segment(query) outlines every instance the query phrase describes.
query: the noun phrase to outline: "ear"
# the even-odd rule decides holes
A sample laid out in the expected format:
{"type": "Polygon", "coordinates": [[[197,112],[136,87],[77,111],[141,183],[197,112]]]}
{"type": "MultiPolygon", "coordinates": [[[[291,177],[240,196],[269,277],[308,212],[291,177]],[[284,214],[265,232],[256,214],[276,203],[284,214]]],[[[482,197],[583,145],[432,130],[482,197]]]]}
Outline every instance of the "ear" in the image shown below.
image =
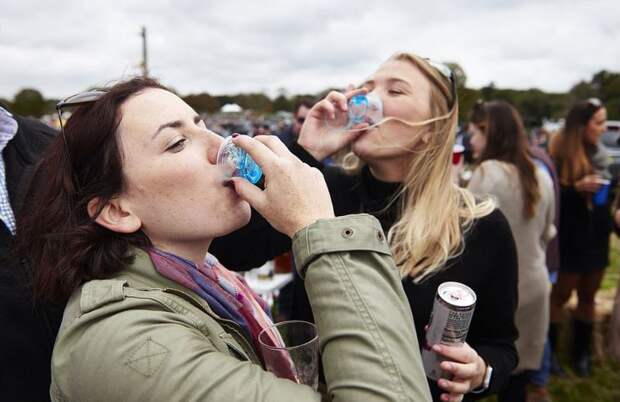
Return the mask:
{"type": "Polygon", "coordinates": [[[122,198],[115,198],[108,201],[103,207],[98,215],[96,215],[102,201],[98,196],[90,200],[87,206],[87,210],[90,217],[95,219],[98,224],[112,231],[120,233],[133,233],[139,230],[142,225],[140,218],[130,210],[122,198]]]}
{"type": "Polygon", "coordinates": [[[430,142],[432,134],[430,131],[426,130],[425,130],[422,132],[421,139],[424,144],[428,144],[430,142]]]}

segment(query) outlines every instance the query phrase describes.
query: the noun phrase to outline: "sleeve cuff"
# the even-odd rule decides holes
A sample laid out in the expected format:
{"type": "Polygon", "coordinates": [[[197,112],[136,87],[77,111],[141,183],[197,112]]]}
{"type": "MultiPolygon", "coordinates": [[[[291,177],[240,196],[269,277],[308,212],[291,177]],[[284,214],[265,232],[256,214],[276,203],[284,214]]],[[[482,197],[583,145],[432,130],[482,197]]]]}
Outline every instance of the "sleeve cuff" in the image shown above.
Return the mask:
{"type": "Polygon", "coordinates": [[[296,266],[300,276],[304,279],[307,266],[323,254],[329,253],[353,251],[367,251],[387,254],[391,253],[386,238],[378,220],[373,216],[366,214],[356,214],[318,221],[297,232],[293,237],[293,249],[296,266]]]}
{"type": "Polygon", "coordinates": [[[318,169],[322,171],[325,165],[320,161],[318,161],[300,145],[295,141],[289,146],[289,150],[303,162],[310,166],[318,169]]]}

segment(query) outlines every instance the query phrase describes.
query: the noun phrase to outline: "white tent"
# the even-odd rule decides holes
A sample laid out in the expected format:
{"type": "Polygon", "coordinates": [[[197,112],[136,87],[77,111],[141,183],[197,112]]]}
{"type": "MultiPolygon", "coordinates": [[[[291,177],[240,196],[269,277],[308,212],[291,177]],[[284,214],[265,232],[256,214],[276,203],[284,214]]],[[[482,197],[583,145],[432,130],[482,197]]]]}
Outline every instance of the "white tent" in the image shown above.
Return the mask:
{"type": "Polygon", "coordinates": [[[222,106],[220,110],[223,113],[237,113],[242,112],[242,108],[237,104],[234,103],[232,104],[229,103],[222,106]]]}

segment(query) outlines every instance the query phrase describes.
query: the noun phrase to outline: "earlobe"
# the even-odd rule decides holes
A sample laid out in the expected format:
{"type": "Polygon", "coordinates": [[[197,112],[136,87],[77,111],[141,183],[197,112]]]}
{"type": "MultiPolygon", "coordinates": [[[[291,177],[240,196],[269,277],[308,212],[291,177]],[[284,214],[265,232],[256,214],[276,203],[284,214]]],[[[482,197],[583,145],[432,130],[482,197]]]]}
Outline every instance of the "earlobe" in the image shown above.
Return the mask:
{"type": "Polygon", "coordinates": [[[90,200],[87,206],[87,210],[90,217],[94,219],[96,223],[112,231],[120,233],[133,233],[137,231],[141,228],[141,222],[140,218],[129,210],[124,204],[123,199],[115,198],[108,201],[101,208],[101,199],[97,197],[90,200]]]}
{"type": "Polygon", "coordinates": [[[428,133],[428,132],[422,136],[422,140],[424,144],[428,144],[430,140],[431,136],[431,133],[428,133]]]}

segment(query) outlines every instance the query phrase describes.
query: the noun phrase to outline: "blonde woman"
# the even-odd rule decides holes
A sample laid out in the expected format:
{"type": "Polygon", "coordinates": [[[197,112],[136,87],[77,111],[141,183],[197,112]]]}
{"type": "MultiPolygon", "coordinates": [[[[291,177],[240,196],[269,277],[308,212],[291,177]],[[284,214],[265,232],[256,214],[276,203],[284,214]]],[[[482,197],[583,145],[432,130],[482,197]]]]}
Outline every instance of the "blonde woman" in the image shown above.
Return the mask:
{"type": "MultiPolygon", "coordinates": [[[[448,281],[462,282],[474,289],[479,296],[466,347],[434,347],[452,361],[442,366],[454,375],[453,379],[430,384],[434,400],[449,401],[468,400],[472,391],[486,394],[498,391],[516,366],[514,311],[517,303],[517,261],[515,245],[506,219],[490,201],[478,202],[468,190],[458,188],[451,180],[451,157],[457,118],[456,87],[449,71],[415,55],[402,53],[389,58],[362,86],[381,97],[386,121],[377,127],[360,132],[334,135],[324,124],[324,117],[346,107],[347,99],[357,91],[345,93],[332,92],[312,108],[301,131],[298,143],[292,146],[293,152],[306,162],[322,169],[329,187],[336,215],[342,215],[362,211],[375,215],[387,232],[392,252],[403,277],[403,285],[411,306],[418,338],[425,339],[424,327],[428,324],[435,294],[439,284],[448,281]],[[320,161],[348,147],[352,151],[345,157],[346,167],[323,167],[320,161]]],[[[287,246],[276,235],[265,236],[260,223],[255,221],[240,232],[215,244],[214,252],[231,266],[252,265],[287,246]],[[256,257],[253,261],[234,258],[234,246],[242,240],[244,245],[253,242],[256,257]]],[[[294,318],[311,319],[309,308],[304,308],[302,293],[296,292],[294,318]]]]}

